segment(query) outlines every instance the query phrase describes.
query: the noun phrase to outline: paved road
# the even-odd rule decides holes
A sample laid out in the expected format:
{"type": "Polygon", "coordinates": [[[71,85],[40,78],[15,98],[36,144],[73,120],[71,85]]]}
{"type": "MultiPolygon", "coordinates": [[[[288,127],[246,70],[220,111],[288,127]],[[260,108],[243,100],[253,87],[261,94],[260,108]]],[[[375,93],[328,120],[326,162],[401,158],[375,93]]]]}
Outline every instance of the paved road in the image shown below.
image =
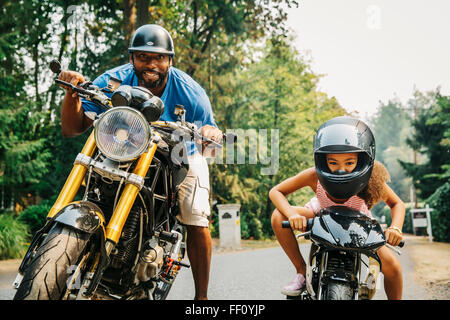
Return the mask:
{"type": "MultiPolygon", "coordinates": [[[[208,295],[210,299],[239,300],[273,300],[286,299],[280,292],[281,288],[291,280],[295,273],[294,268],[280,247],[237,252],[214,255],[212,259],[210,283],[208,295]]],[[[430,299],[427,293],[413,278],[413,263],[409,257],[406,247],[403,254],[399,256],[404,274],[404,283],[403,298],[410,300],[430,299]]],[[[186,269],[181,271],[167,299],[180,300],[192,299],[194,295],[192,272],[186,269]]],[[[380,286],[374,298],[376,300],[387,300],[383,287],[383,278],[381,273],[380,286]]],[[[300,246],[303,257],[308,257],[309,245],[305,244],[300,246]]]]}
{"type": "MultiPolygon", "coordinates": [[[[285,296],[280,293],[281,288],[290,281],[295,272],[287,257],[279,246],[265,249],[245,250],[218,254],[214,254],[212,258],[211,272],[209,288],[209,299],[216,300],[220,299],[227,300],[284,300],[285,296]]],[[[400,258],[404,273],[404,283],[403,298],[411,300],[422,299],[429,299],[428,292],[413,279],[413,263],[409,257],[407,248],[405,248],[400,258]]],[[[194,296],[193,282],[191,270],[182,269],[168,297],[169,300],[191,300],[194,296]]],[[[14,294],[11,284],[15,278],[16,272],[0,272],[0,300],[11,300],[14,294]]],[[[378,301],[386,299],[381,279],[381,285],[375,297],[378,301]]],[[[301,251],[304,257],[308,256],[309,245],[301,245],[301,251]]]]}

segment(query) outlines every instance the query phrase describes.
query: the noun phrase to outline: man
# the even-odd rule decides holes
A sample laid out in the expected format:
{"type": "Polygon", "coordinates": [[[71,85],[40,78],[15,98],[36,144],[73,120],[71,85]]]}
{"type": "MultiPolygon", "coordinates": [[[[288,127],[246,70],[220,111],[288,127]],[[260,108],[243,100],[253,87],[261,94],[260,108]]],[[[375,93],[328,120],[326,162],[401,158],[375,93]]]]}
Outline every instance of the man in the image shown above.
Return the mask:
{"type": "MultiPolygon", "coordinates": [[[[119,80],[122,85],[142,86],[148,89],[155,95],[161,98],[166,108],[160,120],[171,121],[176,121],[175,104],[184,105],[186,112],[186,122],[201,122],[201,135],[220,143],[223,135],[215,123],[210,102],[203,88],[188,75],[172,66],[174,53],[173,41],[167,30],[157,25],[144,25],[136,30],[129,47],[130,63],[118,67],[106,72],[92,82],[100,88],[106,87],[109,82],[119,80]]],[[[207,163],[204,158],[200,156],[194,143],[189,143],[188,147],[189,171],[186,178],[180,187],[179,194],[180,213],[177,217],[187,228],[187,250],[195,284],[195,299],[207,300],[207,293],[212,246],[210,233],[208,227],[208,217],[210,213],[209,199],[209,175],[207,163]]],[[[96,114],[101,113],[101,109],[91,102],[81,99],[70,89],[66,88],[66,92],[61,111],[62,134],[67,137],[79,135],[88,129],[92,124],[96,114]]],[[[73,71],[62,71],[58,79],[77,85],[85,81],[82,75],[73,71]]]]}

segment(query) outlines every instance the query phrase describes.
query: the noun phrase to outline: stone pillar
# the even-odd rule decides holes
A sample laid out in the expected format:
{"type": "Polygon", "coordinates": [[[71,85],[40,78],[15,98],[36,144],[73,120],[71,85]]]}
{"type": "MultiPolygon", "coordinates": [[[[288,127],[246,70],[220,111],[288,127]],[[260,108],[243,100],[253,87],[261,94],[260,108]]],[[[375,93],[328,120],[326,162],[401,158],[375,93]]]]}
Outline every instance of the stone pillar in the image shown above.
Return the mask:
{"type": "Polygon", "coordinates": [[[219,226],[220,248],[226,248],[241,249],[241,240],[240,217],[239,212],[240,208],[240,204],[217,204],[219,220],[219,226]]]}

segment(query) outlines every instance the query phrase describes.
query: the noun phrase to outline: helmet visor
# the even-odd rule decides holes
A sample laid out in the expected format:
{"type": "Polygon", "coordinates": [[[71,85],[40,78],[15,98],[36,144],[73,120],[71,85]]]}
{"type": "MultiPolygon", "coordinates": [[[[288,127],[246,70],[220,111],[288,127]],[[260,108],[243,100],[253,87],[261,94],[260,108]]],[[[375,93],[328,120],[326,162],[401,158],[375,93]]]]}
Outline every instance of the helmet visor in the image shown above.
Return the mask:
{"type": "Polygon", "coordinates": [[[364,123],[360,122],[356,125],[350,124],[342,124],[344,123],[331,124],[320,129],[314,139],[314,153],[336,153],[359,152],[366,152],[369,156],[374,157],[375,149],[374,139],[372,134],[368,128],[364,123]],[[360,127],[359,123],[363,124],[360,127]]]}

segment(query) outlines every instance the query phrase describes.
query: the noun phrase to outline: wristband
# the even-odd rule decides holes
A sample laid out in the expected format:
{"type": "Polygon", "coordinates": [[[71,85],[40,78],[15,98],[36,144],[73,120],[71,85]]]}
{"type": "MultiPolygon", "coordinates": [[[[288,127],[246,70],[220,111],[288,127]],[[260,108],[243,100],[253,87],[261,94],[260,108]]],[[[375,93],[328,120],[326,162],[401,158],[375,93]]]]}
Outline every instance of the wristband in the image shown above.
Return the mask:
{"type": "Polygon", "coordinates": [[[398,231],[402,236],[402,232],[398,227],[392,226],[391,226],[387,229],[392,229],[398,231]]]}

